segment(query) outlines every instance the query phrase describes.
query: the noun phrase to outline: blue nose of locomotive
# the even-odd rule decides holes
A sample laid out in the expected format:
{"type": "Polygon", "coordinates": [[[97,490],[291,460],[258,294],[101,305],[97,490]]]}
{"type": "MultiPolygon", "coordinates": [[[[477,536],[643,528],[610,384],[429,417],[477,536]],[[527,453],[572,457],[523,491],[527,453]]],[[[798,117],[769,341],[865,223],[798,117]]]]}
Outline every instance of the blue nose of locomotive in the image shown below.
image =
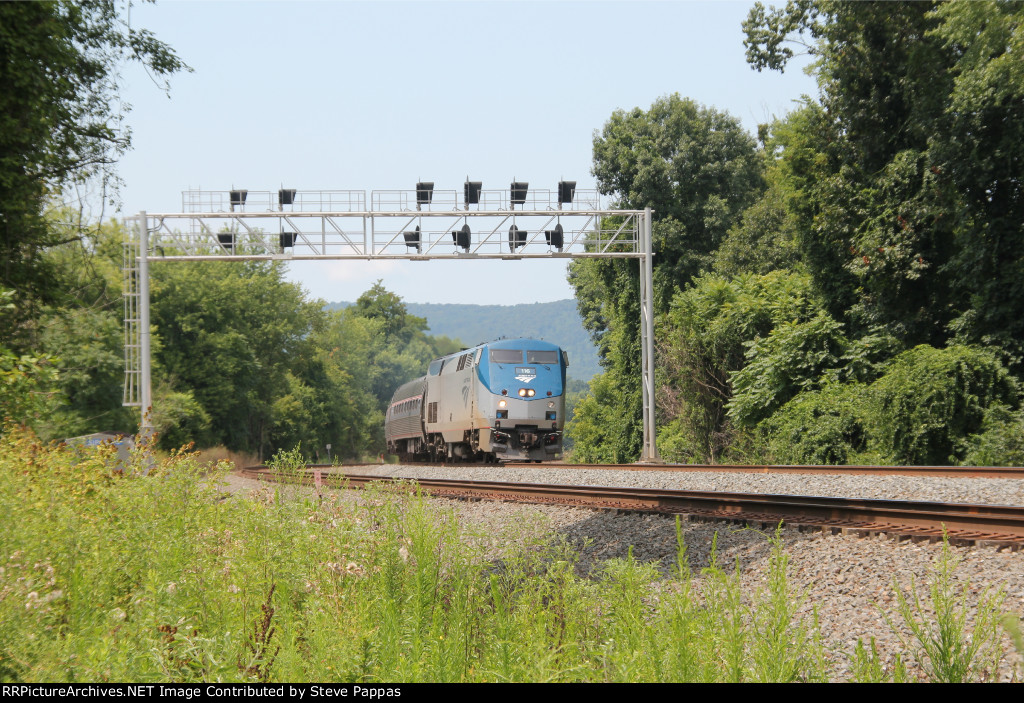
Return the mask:
{"type": "Polygon", "coordinates": [[[545,399],[562,395],[565,382],[565,366],[560,348],[556,345],[539,340],[520,340],[497,341],[487,345],[477,369],[480,381],[491,393],[529,401],[545,399]]]}

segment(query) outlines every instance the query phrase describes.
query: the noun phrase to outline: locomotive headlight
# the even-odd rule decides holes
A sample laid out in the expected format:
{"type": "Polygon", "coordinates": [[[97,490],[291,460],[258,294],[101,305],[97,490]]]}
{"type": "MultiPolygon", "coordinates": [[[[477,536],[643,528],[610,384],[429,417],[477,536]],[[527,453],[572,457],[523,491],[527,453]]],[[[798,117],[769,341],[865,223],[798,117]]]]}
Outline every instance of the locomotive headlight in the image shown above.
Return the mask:
{"type": "Polygon", "coordinates": [[[518,393],[520,397],[525,397],[527,394],[527,389],[521,388],[518,393]]]}
{"type": "Polygon", "coordinates": [[[498,407],[501,408],[505,408],[507,405],[507,401],[503,399],[498,402],[498,407]]]}
{"type": "Polygon", "coordinates": [[[532,389],[527,389],[527,396],[532,397],[535,395],[535,390],[531,388],[532,389]]]}

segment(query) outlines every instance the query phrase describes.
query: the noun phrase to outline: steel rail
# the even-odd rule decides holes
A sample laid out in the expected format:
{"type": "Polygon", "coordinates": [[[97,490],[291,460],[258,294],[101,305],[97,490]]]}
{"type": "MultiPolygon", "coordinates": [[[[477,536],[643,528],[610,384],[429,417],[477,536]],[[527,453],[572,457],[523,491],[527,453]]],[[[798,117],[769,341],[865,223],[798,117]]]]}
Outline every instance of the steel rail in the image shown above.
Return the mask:
{"type": "MultiPolygon", "coordinates": [[[[610,470],[631,471],[696,472],[832,475],[865,475],[964,478],[1011,478],[1024,479],[1024,467],[908,466],[832,465],[742,465],[658,464],[568,464],[547,462],[539,464],[533,463],[508,462],[500,466],[507,468],[547,470],[560,469],[606,471],[610,470]]],[[[445,464],[422,462],[401,462],[401,466],[451,468],[495,467],[495,464],[471,463],[445,464]]],[[[310,464],[310,468],[356,468],[366,466],[387,466],[386,464],[350,463],[341,466],[310,464]]]]}
{"type": "MultiPolygon", "coordinates": [[[[342,473],[321,472],[321,482],[330,487],[363,487],[375,483],[407,485],[406,490],[420,490],[433,496],[510,501],[669,514],[683,514],[701,519],[725,520],[767,527],[782,523],[797,526],[812,526],[855,534],[895,534],[934,540],[946,534],[952,543],[977,543],[1018,548],[1024,545],[1024,507],[812,496],[694,491],[436,479],[406,479],[342,473]]],[[[264,468],[245,469],[243,474],[262,480],[290,481],[306,484],[314,483],[314,475],[307,471],[296,474],[278,474],[264,468]]]]}

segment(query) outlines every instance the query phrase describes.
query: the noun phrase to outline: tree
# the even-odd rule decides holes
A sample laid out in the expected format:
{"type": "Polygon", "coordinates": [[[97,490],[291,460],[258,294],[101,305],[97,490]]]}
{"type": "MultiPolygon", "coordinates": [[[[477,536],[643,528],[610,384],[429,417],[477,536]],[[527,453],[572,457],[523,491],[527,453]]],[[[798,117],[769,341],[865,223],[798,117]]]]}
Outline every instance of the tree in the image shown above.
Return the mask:
{"type": "Polygon", "coordinates": [[[128,26],[114,0],[54,0],[46,2],[0,3],[0,284],[18,292],[19,305],[0,316],[1,336],[22,348],[34,344],[33,331],[24,324],[36,318],[39,304],[52,303],[57,293],[50,265],[42,255],[46,249],[68,240],[68,235],[49,228],[44,214],[48,203],[68,185],[97,180],[106,198],[117,182],[111,167],[131,144],[130,132],[123,122],[127,108],[116,99],[120,83],[120,66],[127,61],[141,62],[154,76],[167,76],[188,68],[169,47],[147,31],[128,26]]]}
{"type": "Polygon", "coordinates": [[[896,356],[886,373],[872,384],[870,404],[866,423],[883,461],[901,465],[935,465],[958,464],[968,451],[967,438],[984,432],[986,416],[992,408],[1018,409],[1020,405],[1020,386],[990,351],[974,347],[952,345],[944,350],[922,345],[896,356]]]}
{"type": "Polygon", "coordinates": [[[369,290],[360,295],[355,304],[356,313],[367,319],[378,320],[381,324],[381,330],[389,342],[409,343],[413,337],[427,329],[426,319],[409,314],[400,296],[385,289],[380,279],[369,290]]]}
{"type": "MultiPolygon", "coordinates": [[[[711,267],[713,252],[738,217],[762,189],[762,161],[753,138],[745,132],[734,117],[673,94],[656,101],[649,110],[616,111],[594,139],[594,171],[601,193],[613,196],[621,207],[632,209],[653,208],[655,304],[660,311],[666,310],[674,291],[685,286],[696,274],[711,267]]],[[[615,405],[620,409],[619,430],[612,435],[590,434],[597,442],[615,441],[615,447],[587,448],[588,439],[577,436],[576,452],[580,457],[590,450],[602,455],[637,457],[642,445],[641,401],[639,268],[636,260],[575,260],[570,266],[569,281],[574,287],[585,324],[598,345],[607,376],[597,388],[616,398],[615,405]]],[[[581,403],[581,417],[589,417],[589,404],[581,403]]]]}
{"type": "Polygon", "coordinates": [[[154,360],[157,373],[168,378],[175,391],[189,391],[210,420],[208,434],[192,437],[201,446],[221,444],[232,450],[242,450],[264,455],[272,449],[271,436],[276,423],[275,404],[295,389],[289,373],[313,355],[311,335],[326,319],[320,301],[307,301],[300,286],[283,280],[283,265],[274,262],[252,261],[248,262],[208,262],[157,266],[152,269],[152,294],[151,315],[155,329],[154,360]]]}
{"type": "Polygon", "coordinates": [[[629,210],[651,207],[657,222],[673,220],[674,224],[656,233],[658,266],[664,272],[670,272],[670,284],[682,288],[693,275],[707,267],[705,257],[711,254],[742,211],[752,203],[762,188],[762,162],[753,139],[733,116],[673,94],[659,99],[647,110],[615,111],[600,134],[595,134],[593,174],[597,177],[599,191],[615,198],[619,206],[629,210]]]}
{"type": "Polygon", "coordinates": [[[933,139],[930,150],[938,186],[955,194],[958,207],[952,214],[956,251],[950,262],[951,277],[969,300],[954,326],[963,338],[986,344],[997,344],[1009,352],[1009,362],[1018,374],[1024,373],[1024,198],[1024,60],[1024,4],[999,2],[941,4],[932,15],[942,23],[929,32],[954,61],[949,71],[953,83],[942,114],[944,133],[933,139]]]}
{"type": "Polygon", "coordinates": [[[852,3],[827,0],[791,0],[784,9],[768,11],[758,3],[744,25],[749,62],[757,69],[783,69],[793,53],[788,44],[797,41],[816,57],[822,109],[805,125],[814,137],[816,158],[798,165],[805,194],[798,231],[809,268],[833,315],[844,319],[854,333],[880,325],[910,346],[920,343],[945,344],[954,336],[962,341],[1001,345],[1017,374],[1024,361],[1024,260],[1020,254],[1024,240],[1024,134],[1024,74],[1019,57],[1024,47],[1024,7],[1019,3],[975,2],[937,3],[852,3]]]}

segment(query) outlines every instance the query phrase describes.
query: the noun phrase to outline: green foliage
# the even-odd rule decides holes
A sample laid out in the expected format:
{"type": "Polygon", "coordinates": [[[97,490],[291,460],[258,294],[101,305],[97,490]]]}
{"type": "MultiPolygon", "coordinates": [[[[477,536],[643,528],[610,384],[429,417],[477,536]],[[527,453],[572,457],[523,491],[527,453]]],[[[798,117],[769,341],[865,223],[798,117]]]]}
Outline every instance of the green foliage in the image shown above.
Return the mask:
{"type": "Polygon", "coordinates": [[[939,187],[956,199],[951,214],[954,224],[956,250],[950,261],[950,275],[970,304],[961,306],[962,315],[955,326],[967,340],[1000,345],[1012,354],[1011,366],[1019,376],[1024,357],[1024,326],[1024,259],[1019,255],[1024,244],[1024,199],[1020,182],[1021,164],[1024,159],[1024,74],[1019,57],[1024,50],[1024,4],[1004,2],[940,3],[933,13],[937,25],[928,34],[953,61],[949,72],[953,83],[942,109],[942,132],[933,141],[931,150],[939,187]]]}
{"type": "Polygon", "coordinates": [[[764,275],[744,274],[731,279],[709,274],[698,278],[691,287],[676,296],[669,313],[660,320],[658,358],[659,367],[658,412],[662,427],[659,438],[665,458],[698,463],[716,462],[737,437],[736,431],[727,420],[727,405],[733,395],[732,378],[747,362],[747,344],[759,338],[766,338],[778,326],[809,321],[820,314],[820,307],[811,293],[809,276],[777,271],[764,275]]]}
{"type": "Polygon", "coordinates": [[[49,200],[58,196],[63,188],[93,179],[99,184],[104,200],[111,194],[108,189],[116,184],[111,165],[130,147],[130,132],[123,122],[128,106],[117,97],[122,78],[120,72],[125,62],[138,61],[154,76],[166,77],[188,68],[171,49],[146,30],[135,28],[122,17],[120,6],[108,0],[57,0],[48,2],[0,3],[0,146],[0,285],[19,291],[19,307],[0,315],[0,335],[20,353],[36,342],[30,331],[40,303],[53,303],[60,293],[53,270],[44,257],[45,251],[66,241],[66,234],[50,226],[44,213],[49,200]]]}
{"type": "Polygon", "coordinates": [[[857,683],[906,683],[910,681],[903,659],[900,654],[895,655],[891,671],[882,660],[873,636],[870,641],[870,652],[865,647],[862,640],[858,638],[852,662],[852,680],[857,683]]]}
{"type": "MultiPolygon", "coordinates": [[[[566,386],[564,393],[565,397],[565,421],[567,425],[573,422],[578,404],[588,396],[590,384],[575,378],[567,377],[566,386]]],[[[562,440],[566,451],[570,451],[574,448],[575,441],[574,437],[567,432],[562,440]]]]}
{"type": "MultiPolygon", "coordinates": [[[[612,443],[603,447],[581,447],[584,456],[618,456],[622,462],[634,459],[640,454],[642,441],[642,424],[641,355],[638,322],[640,318],[637,262],[616,260],[577,260],[570,267],[570,283],[577,287],[578,296],[592,303],[581,303],[581,312],[587,320],[607,319],[613,321],[608,329],[591,331],[598,346],[605,372],[592,380],[591,391],[599,387],[603,393],[602,400],[578,406],[586,417],[607,417],[615,424],[585,432],[589,438],[612,443]],[[592,317],[583,311],[587,308],[596,311],[592,317]],[[594,266],[575,266],[584,263],[598,264],[594,266]],[[586,281],[583,288],[578,285],[586,281]]],[[[582,441],[583,434],[574,434],[574,442],[582,441]]]]}
{"type": "MultiPolygon", "coordinates": [[[[307,444],[307,451],[331,443],[334,456],[353,457],[376,447],[383,447],[383,415],[381,409],[382,399],[374,395],[373,388],[385,386],[377,376],[376,351],[383,347],[383,338],[378,332],[379,324],[346,310],[332,313],[321,331],[314,336],[313,343],[316,351],[308,372],[312,385],[316,386],[319,409],[312,417],[323,434],[318,442],[307,444]]],[[[282,437],[282,446],[289,446],[282,437]]],[[[388,396],[393,392],[392,388],[387,390],[388,396]]]]}
{"type": "MultiPolygon", "coordinates": [[[[36,417],[49,405],[48,398],[56,381],[56,375],[52,360],[14,353],[4,345],[0,344],[0,421],[5,425],[9,423],[25,424],[36,417]]],[[[14,291],[0,288],[0,310],[13,308],[14,291]]]]}
{"type": "Polygon", "coordinates": [[[425,319],[409,315],[406,306],[398,295],[386,290],[379,279],[372,287],[358,298],[355,305],[356,312],[363,318],[379,321],[381,333],[388,342],[408,344],[415,335],[426,330],[427,326],[425,319]]]}
{"type": "Polygon", "coordinates": [[[982,431],[987,409],[997,404],[1016,409],[1019,405],[1018,385],[991,352],[973,347],[953,346],[946,349],[919,346],[897,356],[890,364],[886,373],[871,385],[872,397],[866,421],[871,435],[885,461],[902,465],[936,465],[957,464],[965,457],[967,438],[982,431]]]}
{"type": "Polygon", "coordinates": [[[124,339],[120,317],[122,311],[97,306],[83,307],[48,309],[41,322],[40,347],[59,360],[56,365],[62,402],[51,410],[37,427],[41,434],[49,438],[71,437],[101,430],[132,431],[135,422],[128,410],[121,406],[124,375],[124,339]]]}
{"type": "Polygon", "coordinates": [[[201,404],[197,402],[191,390],[181,391],[174,391],[165,383],[160,383],[154,390],[154,408],[150,417],[150,421],[163,446],[177,449],[196,442],[197,438],[205,437],[209,435],[211,418],[201,404]]]}
{"type": "MultiPolygon", "coordinates": [[[[654,208],[654,284],[657,310],[666,311],[674,291],[711,266],[712,254],[742,212],[762,190],[762,164],[752,137],[729,115],[673,94],[655,101],[649,110],[616,111],[594,139],[594,171],[601,192],[614,196],[621,206],[634,209],[654,208]]],[[[613,447],[593,448],[593,454],[637,457],[642,444],[639,326],[639,271],[636,261],[576,260],[570,265],[569,280],[575,289],[582,319],[597,345],[608,377],[602,387],[618,396],[613,401],[621,415],[620,426],[608,433],[591,433],[592,437],[616,438],[613,447]]]]}
{"type": "Polygon", "coordinates": [[[920,595],[916,583],[912,582],[909,596],[894,580],[893,588],[902,622],[913,635],[913,642],[906,641],[894,624],[889,622],[908,650],[914,650],[930,681],[945,683],[960,683],[996,680],[1002,657],[1001,609],[1006,597],[1001,589],[986,588],[975,598],[971,597],[970,583],[964,583],[958,588],[954,581],[954,573],[959,561],[952,553],[945,538],[942,552],[933,570],[933,578],[926,598],[920,595]],[[968,614],[973,614],[973,628],[967,629],[968,614]]]}
{"type": "Polygon", "coordinates": [[[745,273],[764,274],[777,270],[798,270],[802,264],[797,244],[795,222],[788,206],[783,188],[776,179],[758,200],[743,212],[739,221],[731,227],[714,254],[713,270],[720,275],[729,276],[745,273]]]}
{"type": "Polygon", "coordinates": [[[0,344],[0,420],[23,424],[28,423],[38,418],[50,405],[49,399],[53,395],[57,375],[52,360],[45,357],[36,357],[29,355],[17,355],[0,344]]]}
{"type": "Polygon", "coordinates": [[[801,392],[761,423],[759,428],[767,437],[772,458],[775,463],[795,465],[839,465],[857,463],[859,454],[868,448],[868,436],[864,424],[865,405],[868,399],[868,386],[861,384],[836,384],[827,384],[820,389],[801,392]]]}
{"type": "Polygon", "coordinates": [[[819,311],[814,317],[804,322],[783,321],[773,328],[769,335],[746,343],[745,365],[729,377],[733,388],[733,395],[728,405],[730,416],[741,426],[752,427],[801,392],[818,388],[827,377],[827,373],[838,368],[848,343],[842,332],[842,326],[823,311],[819,311]]]}
{"type": "MultiPolygon", "coordinates": [[[[0,437],[0,592],[0,675],[4,680],[64,682],[115,680],[174,682],[333,681],[364,684],[391,681],[477,682],[502,681],[542,682],[823,680],[827,671],[813,625],[796,615],[801,599],[788,587],[781,541],[773,544],[771,577],[760,591],[744,593],[738,572],[726,572],[714,563],[697,577],[690,574],[679,525],[678,579],[665,584],[654,566],[631,557],[600,564],[592,578],[580,578],[578,554],[549,534],[517,523],[496,535],[479,533],[411,491],[372,488],[356,498],[327,490],[319,501],[300,490],[250,498],[224,496],[216,488],[225,466],[206,476],[193,455],[175,454],[144,476],[136,472],[111,473],[106,451],[41,446],[28,434],[0,437]]],[[[285,470],[302,464],[300,452],[282,452],[273,461],[285,470]]]]}
{"type": "MultiPolygon", "coordinates": [[[[705,249],[698,238],[679,259],[668,244],[659,248],[674,264],[655,273],[657,305],[664,306],[674,276],[712,264],[723,279],[696,278],[659,325],[659,442],[666,458],[712,462],[725,455],[757,455],[762,440],[775,459],[790,462],[1019,463],[1018,391],[1006,371],[1019,375],[1024,349],[1023,269],[1024,203],[1019,184],[1024,76],[1020,60],[1024,8],[1018,3],[852,3],[827,0],[791,0],[778,10],[756,3],[744,25],[748,61],[755,69],[783,70],[798,49],[814,57],[821,102],[808,99],[791,114],[759,129],[766,189],[734,218],[726,236],[705,249]],[[785,269],[809,273],[812,286],[803,297],[816,301],[797,315],[745,317],[756,331],[730,327],[730,307],[702,304],[729,290],[728,278],[785,269]]],[[[650,156],[670,121],[644,125],[644,113],[617,114],[595,142],[595,169],[628,204],[639,205],[636,183],[670,203],[661,207],[664,241],[685,241],[694,230],[684,213],[686,198],[665,185],[671,169],[650,156]],[[635,164],[624,151],[631,147],[639,153],[635,164]]],[[[604,311],[617,292],[612,278],[580,277],[581,309],[604,311]]],[[[611,357],[620,338],[604,335],[604,356],[611,357]]],[[[594,315],[595,325],[614,325],[615,315],[594,315]]]]}
{"type": "Polygon", "coordinates": [[[325,320],[318,302],[306,301],[300,287],[284,280],[281,264],[260,261],[225,264],[218,262],[178,264],[153,268],[151,316],[160,343],[153,352],[156,368],[173,378],[173,388],[190,392],[209,418],[209,432],[192,438],[201,446],[223,444],[229,449],[263,453],[270,449],[270,436],[275,422],[274,403],[289,391],[288,372],[310,357],[310,333],[325,320]]]}
{"type": "Polygon", "coordinates": [[[684,239],[666,243],[667,266],[673,266],[683,249],[711,253],[732,222],[751,201],[761,186],[761,165],[756,153],[754,140],[739,126],[739,121],[727,114],[673,94],[659,99],[646,112],[637,107],[630,111],[616,110],[594,141],[594,174],[603,193],[615,196],[623,207],[634,209],[652,206],[659,220],[672,218],[682,225],[684,239]]]}
{"type": "Polygon", "coordinates": [[[1024,466],[1024,410],[1011,411],[1007,406],[996,403],[988,407],[985,411],[979,433],[967,438],[965,445],[965,453],[961,463],[966,466],[1024,466]]]}
{"type": "Polygon", "coordinates": [[[624,450],[629,440],[623,435],[628,423],[613,376],[607,372],[596,376],[591,381],[588,395],[576,401],[572,419],[566,423],[565,432],[573,447],[572,460],[577,463],[620,463],[631,460],[624,450]]]}
{"type": "Polygon", "coordinates": [[[1024,76],[1018,58],[1024,47],[1024,8],[1018,2],[862,3],[802,0],[768,12],[758,3],[744,25],[749,62],[756,68],[782,69],[793,54],[786,44],[801,44],[815,57],[822,103],[800,122],[809,151],[782,156],[801,194],[797,202],[798,236],[808,267],[829,302],[829,311],[856,335],[866,327],[883,328],[908,345],[926,343],[941,347],[952,337],[963,343],[1001,346],[1014,373],[1024,357],[1024,327],[1021,250],[1024,240],[1024,205],[1019,182],[1024,123],[1019,117],[1024,101],[1024,76]]]}

